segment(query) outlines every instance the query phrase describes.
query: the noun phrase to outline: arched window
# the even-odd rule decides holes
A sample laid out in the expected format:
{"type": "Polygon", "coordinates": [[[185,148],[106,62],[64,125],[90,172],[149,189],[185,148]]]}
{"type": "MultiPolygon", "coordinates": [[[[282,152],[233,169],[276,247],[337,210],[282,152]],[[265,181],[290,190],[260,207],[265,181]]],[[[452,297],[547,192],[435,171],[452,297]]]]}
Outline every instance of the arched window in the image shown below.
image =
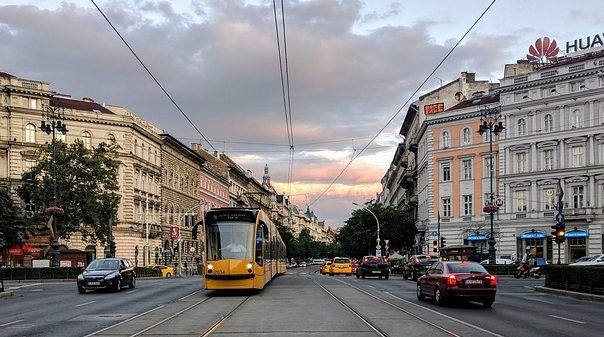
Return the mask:
{"type": "Polygon", "coordinates": [[[31,124],[27,124],[25,128],[25,141],[29,143],[35,143],[36,141],[36,129],[35,125],[31,124]]]}
{"type": "Polygon", "coordinates": [[[547,132],[552,132],[553,130],[553,118],[551,114],[546,114],[544,118],[544,131],[547,132]]]}
{"type": "Polygon", "coordinates": [[[89,132],[85,131],[82,134],[82,138],[84,145],[85,148],[90,149],[91,147],[91,135],[89,132]]]}
{"type": "Polygon", "coordinates": [[[526,121],[523,119],[519,119],[517,123],[517,126],[518,136],[522,136],[526,135],[526,121]]]}
{"type": "Polygon", "coordinates": [[[471,134],[471,130],[468,128],[464,128],[462,132],[462,137],[463,145],[468,145],[472,143],[471,134]]]}
{"type": "Polygon", "coordinates": [[[571,128],[578,128],[582,127],[582,122],[583,122],[581,113],[579,109],[577,109],[573,111],[571,117],[571,128]]]}
{"type": "Polygon", "coordinates": [[[441,147],[444,148],[449,148],[450,146],[450,138],[449,133],[448,131],[444,131],[442,134],[441,143],[441,147]]]}

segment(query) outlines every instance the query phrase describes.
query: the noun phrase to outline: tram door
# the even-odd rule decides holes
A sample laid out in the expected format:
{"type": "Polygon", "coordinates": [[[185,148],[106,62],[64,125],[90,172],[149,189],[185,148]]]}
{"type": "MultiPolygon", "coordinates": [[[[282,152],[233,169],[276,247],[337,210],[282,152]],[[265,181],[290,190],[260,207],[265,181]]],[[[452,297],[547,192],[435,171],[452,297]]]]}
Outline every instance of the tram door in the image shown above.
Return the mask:
{"type": "Polygon", "coordinates": [[[266,252],[265,245],[265,238],[267,234],[267,229],[264,223],[260,222],[257,227],[256,236],[255,260],[257,264],[261,267],[262,272],[262,276],[266,279],[266,274],[265,257],[266,252]]]}

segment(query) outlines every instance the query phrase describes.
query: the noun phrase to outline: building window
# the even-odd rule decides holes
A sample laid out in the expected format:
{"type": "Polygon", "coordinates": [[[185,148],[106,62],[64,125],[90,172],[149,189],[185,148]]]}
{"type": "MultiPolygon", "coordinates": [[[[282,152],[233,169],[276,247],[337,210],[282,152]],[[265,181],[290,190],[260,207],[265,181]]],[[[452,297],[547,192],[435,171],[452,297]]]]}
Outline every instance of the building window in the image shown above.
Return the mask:
{"type": "Polygon", "coordinates": [[[555,151],[551,150],[553,149],[543,150],[543,170],[550,170],[554,169],[553,164],[553,156],[554,156],[553,152],[555,151]]]}
{"type": "Polygon", "coordinates": [[[519,119],[517,123],[517,132],[518,136],[522,136],[526,135],[526,123],[525,119],[519,119]]]}
{"type": "Polygon", "coordinates": [[[581,112],[579,109],[577,109],[573,111],[571,117],[571,128],[581,128],[583,123],[583,120],[581,112]]]}
{"type": "Polygon", "coordinates": [[[522,152],[523,153],[516,153],[515,158],[516,156],[516,173],[522,173],[526,172],[527,167],[526,158],[526,153],[522,152]]]}
{"type": "Polygon", "coordinates": [[[580,167],[584,166],[584,154],[583,147],[581,146],[576,146],[578,147],[573,147],[571,148],[572,154],[572,163],[573,167],[580,167]]]}
{"type": "Polygon", "coordinates": [[[462,196],[463,206],[463,215],[472,215],[473,213],[473,196],[471,195],[464,195],[462,196]]]}
{"type": "Polygon", "coordinates": [[[494,169],[496,165],[496,159],[494,155],[492,159],[493,163],[493,166],[491,166],[491,156],[483,158],[483,178],[490,178],[490,177],[495,175],[494,169]]]}
{"type": "Polygon", "coordinates": [[[91,147],[91,135],[89,132],[85,131],[82,133],[82,137],[84,145],[85,148],[90,149],[91,147]]]}
{"type": "Polygon", "coordinates": [[[448,131],[444,131],[442,134],[442,140],[441,138],[442,143],[441,146],[444,150],[445,149],[450,147],[450,138],[449,133],[448,131]]]}
{"type": "Polygon", "coordinates": [[[519,191],[515,191],[514,194],[514,202],[516,205],[516,212],[526,212],[527,210],[527,191],[523,190],[519,191]]]}
{"type": "Polygon", "coordinates": [[[451,180],[451,170],[450,163],[448,162],[444,163],[441,163],[441,168],[442,174],[441,179],[443,182],[447,182],[451,180]]]}
{"type": "Polygon", "coordinates": [[[463,160],[462,161],[462,179],[467,180],[472,179],[472,160],[470,159],[465,159],[463,160]]]}
{"type": "Polygon", "coordinates": [[[570,91],[572,92],[576,92],[585,89],[585,81],[583,80],[578,81],[570,82],[570,91]]]}
{"type": "Polygon", "coordinates": [[[35,143],[36,141],[36,129],[35,125],[31,124],[27,124],[25,128],[25,141],[29,143],[35,143]]]}
{"type": "Polygon", "coordinates": [[[468,145],[472,143],[471,134],[471,130],[468,128],[464,128],[462,133],[463,145],[468,145]]]}
{"type": "Polygon", "coordinates": [[[442,216],[445,217],[451,217],[451,201],[450,197],[445,197],[447,198],[442,198],[442,216]]]}
{"type": "Polygon", "coordinates": [[[30,98],[29,101],[29,108],[33,109],[37,109],[38,103],[37,105],[38,101],[38,100],[34,98],[30,98]]]}
{"type": "Polygon", "coordinates": [[[546,114],[544,118],[544,131],[547,132],[552,132],[553,130],[553,118],[551,114],[546,114]]]}
{"type": "Polygon", "coordinates": [[[583,208],[584,206],[584,187],[582,186],[574,186],[572,187],[573,199],[573,208],[583,208]]]}
{"type": "Polygon", "coordinates": [[[551,210],[555,210],[555,192],[553,188],[545,188],[547,189],[543,189],[543,204],[544,210],[548,211],[551,210]]]}

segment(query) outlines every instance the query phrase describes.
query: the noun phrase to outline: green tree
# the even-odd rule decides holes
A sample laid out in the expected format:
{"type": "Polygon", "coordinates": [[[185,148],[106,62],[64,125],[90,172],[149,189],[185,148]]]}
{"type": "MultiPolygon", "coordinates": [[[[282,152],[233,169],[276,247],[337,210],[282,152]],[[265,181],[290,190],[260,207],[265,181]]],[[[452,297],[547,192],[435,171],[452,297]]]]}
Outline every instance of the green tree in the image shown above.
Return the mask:
{"type": "Polygon", "coordinates": [[[28,227],[22,212],[20,208],[14,203],[7,188],[4,187],[0,187],[0,248],[12,246],[24,242],[27,237],[28,227]]]}
{"type": "MultiPolygon", "coordinates": [[[[336,239],[344,254],[349,256],[358,257],[369,254],[373,255],[376,249],[377,229],[377,225],[376,220],[370,212],[363,208],[354,210],[350,218],[345,223],[336,239]]],[[[380,225],[380,240],[389,239],[389,248],[395,250],[406,250],[412,247],[416,230],[414,221],[408,213],[392,206],[385,207],[379,204],[369,203],[364,206],[375,214],[379,221],[380,225]]],[[[380,244],[384,249],[384,241],[380,244]]]]}
{"type": "Polygon", "coordinates": [[[54,212],[52,226],[55,237],[68,239],[70,235],[77,232],[82,235],[84,240],[88,242],[94,242],[99,241],[103,244],[109,240],[110,230],[109,226],[110,218],[115,217],[120,196],[115,193],[118,189],[117,176],[120,162],[117,158],[118,145],[114,142],[110,144],[102,143],[96,148],[87,148],[81,140],[77,139],[74,143],[68,144],[58,141],[41,147],[37,165],[22,175],[22,185],[17,192],[23,201],[40,206],[44,212],[36,213],[37,220],[47,222],[49,215],[49,206],[53,206],[63,209],[63,212],[54,212]],[[56,200],[54,190],[56,187],[56,200]]]}

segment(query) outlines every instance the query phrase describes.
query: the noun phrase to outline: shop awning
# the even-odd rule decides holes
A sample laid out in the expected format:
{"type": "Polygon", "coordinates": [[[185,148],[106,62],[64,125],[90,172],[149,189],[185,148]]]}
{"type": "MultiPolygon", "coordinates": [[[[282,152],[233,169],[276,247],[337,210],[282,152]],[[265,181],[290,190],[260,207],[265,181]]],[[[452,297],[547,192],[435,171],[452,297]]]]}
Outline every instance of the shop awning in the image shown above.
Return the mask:
{"type": "Polygon", "coordinates": [[[480,241],[487,240],[487,239],[486,235],[481,234],[478,234],[474,235],[469,235],[466,239],[466,240],[471,241],[480,241]]]}
{"type": "Polygon", "coordinates": [[[520,235],[520,238],[523,239],[541,239],[546,237],[544,232],[534,231],[530,231],[532,232],[527,232],[520,235]]]}

